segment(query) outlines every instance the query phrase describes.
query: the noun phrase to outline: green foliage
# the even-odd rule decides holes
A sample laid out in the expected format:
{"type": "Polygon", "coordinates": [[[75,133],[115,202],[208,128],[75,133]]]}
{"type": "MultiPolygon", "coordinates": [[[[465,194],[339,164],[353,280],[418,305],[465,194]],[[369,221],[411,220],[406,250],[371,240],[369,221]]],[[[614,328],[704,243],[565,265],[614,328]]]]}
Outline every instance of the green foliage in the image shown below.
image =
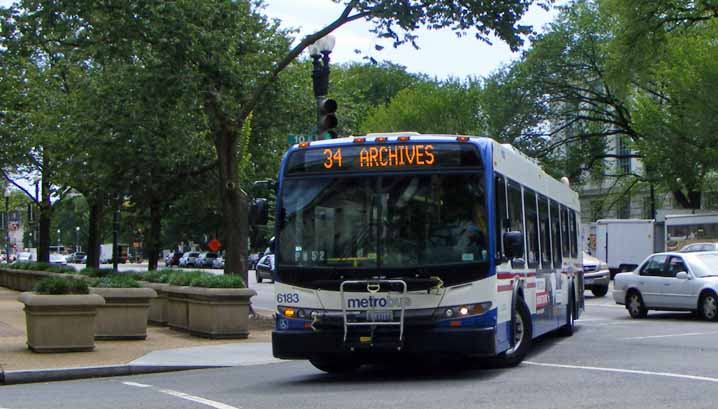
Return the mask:
{"type": "Polygon", "coordinates": [[[208,274],[202,271],[192,270],[177,272],[170,275],[168,282],[169,284],[177,286],[189,286],[193,279],[199,278],[208,275],[208,274]]]}
{"type": "Polygon", "coordinates": [[[140,279],[148,282],[155,283],[166,283],[170,280],[171,275],[177,272],[176,270],[166,269],[151,271],[143,273],[140,279]]]}
{"type": "Polygon", "coordinates": [[[91,281],[89,287],[106,288],[139,288],[140,286],[134,278],[124,274],[120,273],[106,276],[91,281]]]}
{"type": "Polygon", "coordinates": [[[77,280],[53,277],[40,280],[34,288],[34,292],[41,294],[61,295],[74,294],[89,294],[89,289],[87,283],[82,280],[77,280]]]}
{"type": "Polygon", "coordinates": [[[371,110],[362,124],[362,131],[370,132],[416,131],[422,133],[457,134],[474,135],[482,134],[484,128],[479,115],[479,97],[480,88],[475,81],[459,82],[454,80],[441,83],[425,82],[399,91],[387,106],[378,106],[371,110]]]}
{"type": "Polygon", "coordinates": [[[79,274],[88,276],[89,277],[105,277],[110,275],[113,274],[113,270],[108,268],[102,268],[98,269],[92,268],[83,268],[83,269],[79,271],[79,274]]]}
{"type": "Polygon", "coordinates": [[[58,265],[48,263],[36,262],[17,262],[10,265],[11,268],[20,270],[43,271],[51,272],[56,273],[67,273],[71,274],[76,272],[74,268],[68,266],[58,265]]]}
{"type": "Polygon", "coordinates": [[[201,275],[193,278],[190,282],[190,286],[194,287],[213,288],[242,288],[246,287],[244,280],[239,275],[201,275]]]}

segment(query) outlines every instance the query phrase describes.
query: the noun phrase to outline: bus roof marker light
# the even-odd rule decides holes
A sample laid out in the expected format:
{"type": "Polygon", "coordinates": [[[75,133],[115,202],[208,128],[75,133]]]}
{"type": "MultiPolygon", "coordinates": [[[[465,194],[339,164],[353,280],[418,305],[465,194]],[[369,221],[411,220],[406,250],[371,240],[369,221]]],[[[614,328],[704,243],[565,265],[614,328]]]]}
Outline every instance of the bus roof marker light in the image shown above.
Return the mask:
{"type": "Polygon", "coordinates": [[[400,136],[396,139],[400,142],[408,142],[410,139],[410,137],[408,136],[400,136]]]}
{"type": "Polygon", "coordinates": [[[298,147],[303,149],[308,147],[310,146],[310,142],[302,142],[298,144],[298,147]]]}
{"type": "Polygon", "coordinates": [[[387,137],[383,136],[379,137],[377,137],[375,138],[375,142],[379,143],[383,143],[387,142],[387,137]]]}
{"type": "Polygon", "coordinates": [[[363,137],[355,137],[353,141],[353,143],[365,143],[366,139],[363,137]]]}
{"type": "Polygon", "coordinates": [[[469,141],[469,137],[467,136],[459,136],[455,139],[459,142],[467,142],[469,141]]]}

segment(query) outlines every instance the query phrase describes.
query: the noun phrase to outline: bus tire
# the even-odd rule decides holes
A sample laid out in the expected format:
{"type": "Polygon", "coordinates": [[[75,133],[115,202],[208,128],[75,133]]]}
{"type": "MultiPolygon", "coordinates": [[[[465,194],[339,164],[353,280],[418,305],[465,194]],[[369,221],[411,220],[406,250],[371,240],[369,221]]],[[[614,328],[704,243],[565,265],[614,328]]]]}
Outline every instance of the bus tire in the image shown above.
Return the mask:
{"type": "Polygon", "coordinates": [[[498,355],[487,360],[488,366],[494,368],[506,368],[518,365],[524,358],[530,349],[532,341],[532,330],[531,315],[529,310],[522,297],[519,296],[516,302],[516,307],[510,324],[514,329],[513,335],[515,344],[508,350],[498,355]]]}
{"type": "Polygon", "coordinates": [[[575,325],[575,310],[576,312],[574,295],[575,293],[573,287],[571,287],[569,295],[569,301],[567,307],[567,314],[566,323],[559,329],[558,334],[561,336],[567,337],[572,336],[574,331],[575,325]]]}
{"type": "Polygon", "coordinates": [[[263,281],[263,279],[261,277],[259,272],[255,270],[255,274],[256,282],[258,283],[262,283],[263,281]]]}
{"type": "Polygon", "coordinates": [[[313,358],[309,360],[314,367],[324,372],[331,374],[338,374],[351,372],[357,370],[361,365],[359,362],[348,357],[329,357],[325,358],[313,358]]]}

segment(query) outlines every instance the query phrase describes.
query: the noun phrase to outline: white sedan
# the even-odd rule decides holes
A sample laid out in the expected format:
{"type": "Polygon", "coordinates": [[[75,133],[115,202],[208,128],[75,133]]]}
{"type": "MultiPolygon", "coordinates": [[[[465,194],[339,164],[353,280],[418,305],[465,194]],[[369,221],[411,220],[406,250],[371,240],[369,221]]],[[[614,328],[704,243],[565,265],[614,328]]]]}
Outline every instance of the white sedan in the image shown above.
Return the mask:
{"type": "Polygon", "coordinates": [[[710,321],[718,321],[718,252],[680,253],[671,252],[651,255],[633,272],[620,273],[615,276],[613,296],[616,303],[625,305],[632,318],[645,318],[648,310],[693,311],[710,321]]]}

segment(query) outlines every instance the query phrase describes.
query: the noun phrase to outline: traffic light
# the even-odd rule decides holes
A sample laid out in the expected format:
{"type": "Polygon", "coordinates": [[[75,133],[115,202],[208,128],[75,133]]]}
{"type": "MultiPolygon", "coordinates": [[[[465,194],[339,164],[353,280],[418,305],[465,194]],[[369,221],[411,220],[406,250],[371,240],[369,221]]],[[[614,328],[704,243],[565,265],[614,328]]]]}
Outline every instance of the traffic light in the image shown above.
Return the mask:
{"type": "Polygon", "coordinates": [[[333,129],[337,127],[338,121],[336,116],[337,102],[332,99],[323,99],[319,105],[320,116],[319,125],[319,135],[321,139],[332,139],[337,137],[337,132],[333,129]]]}

